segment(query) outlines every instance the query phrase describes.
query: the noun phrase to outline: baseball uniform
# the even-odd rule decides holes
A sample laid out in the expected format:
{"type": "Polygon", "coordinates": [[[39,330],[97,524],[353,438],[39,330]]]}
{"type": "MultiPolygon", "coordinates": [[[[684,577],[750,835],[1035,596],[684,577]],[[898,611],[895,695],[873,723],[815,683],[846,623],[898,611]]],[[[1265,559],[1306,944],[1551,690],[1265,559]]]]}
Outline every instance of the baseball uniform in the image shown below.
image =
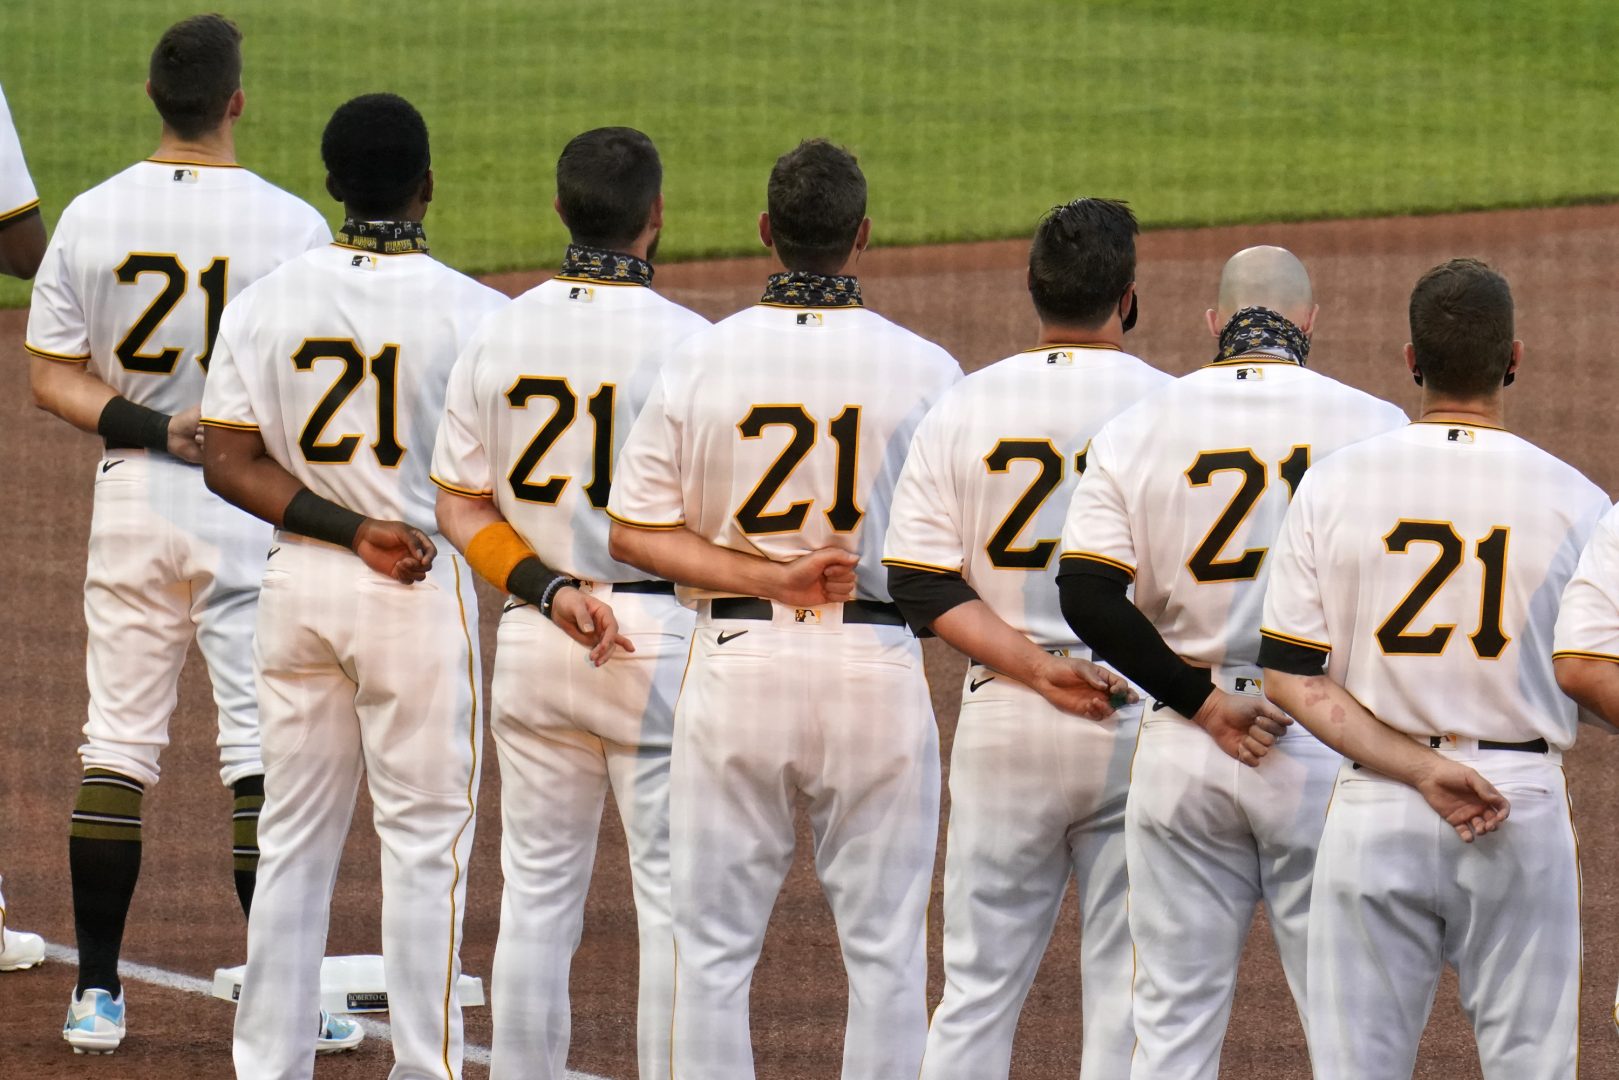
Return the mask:
{"type": "Polygon", "coordinates": [[[582,581],[581,587],[609,603],[636,652],[619,651],[600,669],[589,663],[587,652],[529,604],[513,598],[502,615],[491,690],[491,727],[501,768],[503,900],[492,982],[493,1035],[491,1077],[563,1078],[570,1038],[569,967],[579,939],[605,795],[612,789],[628,841],[640,941],[639,1065],[642,1078],[668,1073],[674,961],[668,878],[668,771],[674,707],[688,654],[693,614],[676,602],[673,588],[609,557],[607,505],[613,467],[663,360],[676,343],[709,323],[651,290],[651,265],[627,255],[571,248],[565,273],[536,287],[486,322],[452,372],[433,463],[433,481],[458,495],[488,498],[547,567],[582,581]]]}
{"type": "Polygon", "coordinates": [[[395,1054],[394,1079],[458,1076],[462,1050],[460,1009],[455,987],[482,738],[475,598],[467,564],[437,533],[429,465],[451,365],[479,322],[506,300],[409,246],[396,255],[363,248],[351,222],[336,242],[303,255],[245,292],[225,313],[204,400],[205,425],[259,431],[270,456],[316,494],[371,518],[403,520],[433,537],[439,553],[426,580],[409,586],[371,570],[349,549],[279,531],[264,571],[254,649],[266,771],[259,882],[249,926],[248,964],[236,1022],[235,1064],[241,1080],[280,1080],[311,1076],[320,970],[331,891],[363,771],[375,806],[373,820],[382,842],[382,939],[395,1054]]]}
{"type": "MultiPolygon", "coordinates": [[[[1150,619],[1169,648],[1191,665],[1207,668],[1215,685],[1226,692],[1257,694],[1260,614],[1271,543],[1304,470],[1341,447],[1406,422],[1400,409],[1276,355],[1257,353],[1209,364],[1111,420],[1092,441],[1086,471],[1074,493],[1062,539],[1064,565],[1093,564],[1133,580],[1135,606],[1150,619]]],[[[1256,902],[1266,906],[1290,987],[1304,1015],[1306,927],[1312,867],[1322,816],[1339,757],[1294,725],[1255,770],[1225,755],[1207,733],[1160,701],[1144,712],[1125,811],[1130,927],[1136,951],[1134,1012],[1138,1044],[1130,1075],[1137,1080],[1215,1078],[1240,955],[1256,902]]]]}
{"type": "MultiPolygon", "coordinates": [[[[85,771],[71,826],[81,987],[117,991],[116,961],[138,864],[143,789],[156,783],[185,654],[194,637],[207,665],[216,707],[221,780],[238,789],[235,855],[239,895],[246,906],[257,856],[253,840],[261,766],[251,654],[258,583],[270,537],[268,527],[207,491],[201,468],[161,452],[107,443],[96,466],[85,589],[89,707],[80,754],[85,771]]],[[[124,398],[162,413],[177,414],[197,407],[225,302],[275,267],[330,237],[316,210],[239,166],[152,159],[137,163],[75,199],[62,213],[34,284],[26,337],[28,351],[53,363],[80,364],[124,398]]]]}
{"type": "Polygon", "coordinates": [[[1311,470],[1295,498],[1276,546],[1264,613],[1264,666],[1305,674],[1328,674],[1385,725],[1483,773],[1510,801],[1510,816],[1497,831],[1466,844],[1413,788],[1345,761],[1338,774],[1316,864],[1308,948],[1309,1026],[1314,1075],[1321,1080],[1386,1080],[1411,1075],[1441,970],[1449,963],[1457,972],[1462,1004],[1474,1026],[1484,1076],[1531,1080],[1572,1080],[1577,1055],[1580,957],[1579,870],[1561,757],[1576,737],[1576,710],[1554,681],[1552,658],[1559,602],[1587,539],[1609,504],[1604,494],[1576,470],[1509,432],[1481,425],[1436,421],[1413,424],[1354,446],[1311,470]]]}
{"type": "Polygon", "coordinates": [[[0,90],[0,228],[38,210],[39,199],[26,164],[17,131],[2,90],[0,90]]]}
{"type": "MultiPolygon", "coordinates": [[[[1083,1076],[1125,1076],[1134,1042],[1130,1013],[1131,945],[1126,921],[1123,822],[1128,772],[1142,707],[1129,705],[1104,722],[1082,721],[1053,707],[1037,693],[973,662],[964,681],[950,773],[951,804],[945,872],[944,996],[931,1021],[922,1075],[927,1080],[957,1077],[987,1080],[1008,1075],[1018,1016],[1050,937],[1069,877],[1078,880],[1082,920],[1083,1076]]],[[[1054,345],[1024,351],[969,376],[946,393],[918,429],[895,494],[883,560],[890,566],[958,574],[999,617],[1046,650],[1089,659],[1061,613],[1055,581],[1063,519],[1091,439],[1108,418],[1174,380],[1131,355],[1108,346],[1054,345]]]]}
{"type": "Polygon", "coordinates": [[[690,664],[677,710],[671,784],[671,867],[678,958],[672,1074],[678,1080],[728,1080],[753,1077],[747,991],[771,909],[792,858],[794,796],[808,797],[818,873],[839,928],[850,991],[843,1074],[849,1080],[916,1076],[925,1037],[925,916],[937,835],[939,769],[937,739],[918,644],[889,600],[881,554],[892,492],[912,435],[930,405],[961,373],[945,351],[862,307],[854,279],[786,273],[773,278],[763,301],[689,338],[666,365],[624,449],[608,508],[614,519],[638,528],[686,528],[721,546],[785,561],[831,545],[860,553],[855,602],[796,609],[758,598],[701,596],[690,664]]]}

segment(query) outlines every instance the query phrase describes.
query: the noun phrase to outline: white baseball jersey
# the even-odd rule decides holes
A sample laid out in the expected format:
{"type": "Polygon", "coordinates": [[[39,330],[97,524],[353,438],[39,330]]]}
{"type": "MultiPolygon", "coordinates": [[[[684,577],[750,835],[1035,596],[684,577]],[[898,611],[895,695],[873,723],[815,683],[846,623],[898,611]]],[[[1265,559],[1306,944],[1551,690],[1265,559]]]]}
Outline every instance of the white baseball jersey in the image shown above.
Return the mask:
{"type": "Polygon", "coordinates": [[[19,137],[3,92],[0,90],[0,226],[21,216],[38,207],[38,196],[27,167],[19,137]]]}
{"type": "Polygon", "coordinates": [[[436,536],[436,492],[427,475],[451,366],[481,321],[507,302],[505,296],[439,263],[426,253],[374,254],[334,243],[309,252],[257,283],[230,306],[223,319],[203,403],[204,424],[260,431],[270,456],[315,493],[372,518],[401,520],[436,536]]]}
{"type": "Polygon", "coordinates": [[[1522,742],[1540,738],[1561,749],[1574,743],[1576,706],[1559,691],[1552,670],[1553,636],[1560,598],[1589,535],[1610,504],[1603,493],[1578,471],[1513,434],[1494,428],[1440,421],[1415,423],[1352,448],[1310,473],[1295,499],[1279,539],[1264,614],[1264,634],[1275,639],[1328,653],[1328,673],[1386,725],[1411,734],[1522,742]]]}
{"type": "Polygon", "coordinates": [[[1280,527],[1289,500],[1308,467],[1342,447],[1407,422],[1399,408],[1285,359],[1251,356],[1208,365],[1111,420],[1092,441],[1086,472],[1076,488],[1063,534],[1063,557],[1087,559],[1123,570],[1134,578],[1134,602],[1153,622],[1170,648],[1189,662],[1210,667],[1252,667],[1257,660],[1261,606],[1269,568],[1268,549],[1280,527]]]}
{"type": "Polygon", "coordinates": [[[918,428],[896,492],[884,553],[887,565],[960,574],[998,616],[1042,646],[1072,645],[1075,635],[1062,615],[1055,580],[1063,521],[1092,437],[1110,417],[1175,380],[1129,354],[1108,346],[1050,346],[1027,350],[970,375],[946,393],[918,428]]]}
{"type": "Polygon", "coordinates": [[[1619,662],[1619,510],[1611,509],[1599,521],[1581,555],[1578,565],[1563,594],[1554,635],[1554,657],[1572,657],[1619,662]]]}
{"type": "Polygon", "coordinates": [[[721,546],[785,561],[831,545],[859,553],[857,596],[887,602],[886,572],[880,563],[890,501],[912,435],[930,405],[961,375],[960,367],[943,349],[863,308],[790,308],[759,304],[687,339],[661,371],[656,387],[630,436],[614,478],[608,514],[629,525],[656,528],[687,527],[721,546]]]}
{"type": "Polygon", "coordinates": [[[34,284],[27,331],[27,349],[45,359],[88,364],[91,373],[134,402],[165,413],[179,413],[199,404],[215,338],[227,302],[278,265],[331,238],[324,220],[311,206],[240,167],[152,159],[137,163],[70,202],[58,223],[34,284]],[[165,237],[165,250],[150,251],[153,236],[165,237]]]}
{"type": "Polygon", "coordinates": [[[609,557],[607,508],[613,469],[662,363],[677,342],[709,324],[704,318],[640,285],[553,279],[534,288],[484,324],[453,369],[433,461],[432,479],[444,489],[464,495],[488,497],[548,567],[580,579],[609,582],[644,580],[647,574],[609,557]]]}

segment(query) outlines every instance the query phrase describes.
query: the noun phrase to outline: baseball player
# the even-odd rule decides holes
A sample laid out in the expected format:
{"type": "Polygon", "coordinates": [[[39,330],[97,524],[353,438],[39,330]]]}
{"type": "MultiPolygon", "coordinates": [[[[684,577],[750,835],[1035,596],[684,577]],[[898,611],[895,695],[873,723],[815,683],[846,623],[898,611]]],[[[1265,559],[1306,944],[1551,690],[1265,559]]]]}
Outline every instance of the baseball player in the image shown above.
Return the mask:
{"type": "MultiPolygon", "coordinates": [[[[1412,292],[1406,362],[1423,389],[1420,420],[1347,449],[1313,469],[1297,492],[1276,545],[1264,609],[1265,693],[1346,759],[1339,770],[1316,862],[1308,951],[1308,1019],[1314,1076],[1321,1080],[1391,1080],[1410,1076],[1442,968],[1454,966],[1485,1076],[1530,1080],[1571,1080],[1576,1075],[1580,962],[1579,868],[1561,755],[1575,742],[1576,708],[1557,688],[1552,659],[1560,598],[1608,499],[1575,469],[1504,429],[1501,393],[1521,361],[1508,284],[1478,261],[1458,258],[1425,273],[1412,292]]],[[[1565,626],[1578,638],[1580,583],[1565,626]]]]}
{"type": "MultiPolygon", "coordinates": [[[[193,636],[204,653],[217,707],[222,782],[234,792],[234,855],[238,895],[245,913],[252,899],[262,775],[250,657],[258,579],[270,538],[268,528],[208,493],[203,482],[196,416],[225,301],[281,263],[330,237],[316,210],[235,164],[233,130],[242,112],[240,32],[222,16],[198,16],[167,29],[152,54],[147,89],[163,123],[157,152],[72,201],[60,219],[34,287],[26,333],[36,403],[80,429],[101,435],[106,451],[97,465],[85,592],[89,716],[80,753],[84,769],[70,829],[70,860],[80,972],[63,1035],[78,1052],[111,1052],[125,1032],[123,995],[117,968],[125,920],[140,868],[143,793],[156,782],[182,665],[193,636]]],[[[345,1039],[359,1040],[359,1029],[336,1019],[345,1039]]]]}
{"type": "Polygon", "coordinates": [[[691,659],[676,714],[671,786],[671,862],[677,966],[672,1062],[675,1080],[728,1080],[753,1077],[747,993],[772,905],[792,859],[794,796],[805,795],[816,842],[816,866],[838,927],[850,989],[843,1069],[845,1078],[915,1078],[925,1039],[925,914],[937,835],[939,769],[937,740],[919,648],[889,596],[880,557],[892,492],[910,439],[926,410],[961,374],[947,352],[864,309],[854,267],[869,238],[865,179],[852,155],[823,140],[811,140],[777,160],[759,233],[787,269],[771,277],[761,302],[687,339],[664,367],[621,455],[609,503],[612,557],[681,585],[698,604],[691,659]]]}
{"type": "MultiPolygon", "coordinates": [[[[0,273],[28,279],[33,277],[40,263],[45,247],[45,234],[37,196],[25,163],[20,142],[2,91],[0,91],[0,273]]],[[[44,960],[44,941],[39,935],[8,929],[4,896],[0,892],[0,973],[35,967],[44,960]]]]}
{"type": "Polygon", "coordinates": [[[1018,1016],[1049,939],[1070,875],[1078,879],[1082,915],[1083,1051],[1080,1072],[1087,1077],[1125,1077],[1134,1041],[1130,1015],[1131,945],[1126,921],[1123,823],[1128,771],[1141,711],[1121,678],[1092,664],[1061,615],[1055,583],[1062,520],[1092,437],[1108,418],[1173,380],[1122,349],[1135,307],[1135,218],[1123,203],[1084,198],[1053,209],[1034,234],[1028,284],[1040,325],[1038,344],[965,378],[944,395],[918,429],[895,492],[884,556],[891,594],[912,625],[929,628],[972,659],[963,685],[950,774],[951,805],[945,874],[944,995],[929,1027],[924,1079],[1007,1077],[1018,1016]],[[1118,712],[1108,702],[1109,690],[1120,693],[1118,712]],[[1099,722],[1075,722],[1072,712],[1099,722]]]}
{"type": "Polygon", "coordinates": [[[668,1073],[674,956],[668,881],[668,782],[674,707],[689,650],[693,615],[675,600],[673,587],[609,557],[607,509],[613,466],[669,349],[708,321],[651,291],[653,253],[662,224],[661,163],[650,138],[630,128],[602,128],[579,135],[566,146],[557,165],[557,208],[572,237],[560,273],[488,320],[453,370],[432,468],[443,534],[464,551],[475,571],[513,596],[502,617],[491,692],[491,725],[501,766],[503,899],[491,997],[494,1024],[491,1077],[563,1078],[570,1035],[569,968],[579,937],[605,795],[612,789],[628,841],[640,941],[639,1066],[643,1080],[668,1073]],[[588,663],[574,639],[607,644],[619,633],[634,645],[603,666],[588,663]],[[585,597],[611,602],[611,614],[568,615],[567,607],[585,597]]]}
{"type": "Polygon", "coordinates": [[[452,1079],[459,1074],[463,1040],[456,981],[482,737],[475,599],[470,572],[453,551],[438,557],[429,463],[451,365],[479,322],[505,302],[502,296],[430,258],[421,222],[433,193],[427,127],[412,105],[391,94],[356,97],[334,112],[320,143],[329,192],[344,204],[346,219],[336,241],[287,264],[246,291],[225,314],[204,399],[205,472],[210,488],[278,528],[264,576],[254,649],[266,769],[259,890],[249,925],[248,962],[237,1018],[234,1058],[240,1080],[282,1080],[312,1075],[315,1033],[305,1020],[315,1012],[331,892],[363,769],[382,843],[382,939],[397,1076],[452,1079]]]}
{"type": "Polygon", "coordinates": [[[1095,438],[1068,514],[1059,579],[1063,612],[1082,641],[1150,695],[1132,768],[1125,827],[1130,929],[1135,945],[1134,1014],[1138,1044],[1130,1069],[1134,1080],[1215,1078],[1242,946],[1257,902],[1265,905],[1291,990],[1304,1017],[1306,928],[1314,854],[1338,758],[1263,699],[1258,678],[1259,622],[1269,551],[1290,498],[1307,467],[1346,445],[1406,422],[1401,410],[1304,367],[1317,310],[1305,268],[1283,248],[1261,247],[1240,251],[1223,268],[1218,309],[1206,317],[1219,342],[1218,359],[1112,419],[1095,438]]]}

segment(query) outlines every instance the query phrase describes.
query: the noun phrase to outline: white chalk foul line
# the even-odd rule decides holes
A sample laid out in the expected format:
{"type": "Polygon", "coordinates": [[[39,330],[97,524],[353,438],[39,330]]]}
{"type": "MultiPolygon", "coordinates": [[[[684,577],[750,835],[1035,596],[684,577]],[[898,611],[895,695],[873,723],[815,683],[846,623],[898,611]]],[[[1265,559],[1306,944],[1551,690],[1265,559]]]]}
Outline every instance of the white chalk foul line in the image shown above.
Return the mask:
{"type": "MultiPolygon", "coordinates": [[[[119,975],[125,979],[213,998],[212,982],[202,978],[121,959],[119,963],[119,975]]],[[[388,1022],[352,1014],[350,1018],[357,1022],[369,1037],[379,1040],[391,1041],[391,1029],[388,1022]]],[[[46,956],[50,960],[74,966],[78,964],[77,949],[46,942],[46,956]]],[[[484,1046],[468,1043],[464,1049],[464,1061],[488,1066],[490,1062],[490,1049],[484,1046]]],[[[568,1071],[566,1080],[609,1080],[593,1074],[568,1071]]]]}

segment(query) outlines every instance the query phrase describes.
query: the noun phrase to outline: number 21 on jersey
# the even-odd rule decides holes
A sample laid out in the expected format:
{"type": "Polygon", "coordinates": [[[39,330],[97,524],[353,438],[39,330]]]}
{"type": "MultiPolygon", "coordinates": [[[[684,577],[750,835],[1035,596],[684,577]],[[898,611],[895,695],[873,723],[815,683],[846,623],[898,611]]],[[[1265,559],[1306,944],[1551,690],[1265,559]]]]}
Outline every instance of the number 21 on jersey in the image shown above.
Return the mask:
{"type": "MultiPolygon", "coordinates": [[[[737,426],[742,440],[759,439],[769,427],[786,427],[790,436],[782,451],[734,515],[742,532],[748,535],[778,534],[800,531],[814,501],[799,500],[776,512],[767,508],[789,478],[811,452],[817,440],[818,424],[801,404],[754,405],[737,426]]],[[[834,499],[825,512],[833,530],[840,533],[852,532],[865,514],[854,501],[858,462],[858,439],[861,408],[848,404],[827,426],[836,449],[834,499]]]]}

